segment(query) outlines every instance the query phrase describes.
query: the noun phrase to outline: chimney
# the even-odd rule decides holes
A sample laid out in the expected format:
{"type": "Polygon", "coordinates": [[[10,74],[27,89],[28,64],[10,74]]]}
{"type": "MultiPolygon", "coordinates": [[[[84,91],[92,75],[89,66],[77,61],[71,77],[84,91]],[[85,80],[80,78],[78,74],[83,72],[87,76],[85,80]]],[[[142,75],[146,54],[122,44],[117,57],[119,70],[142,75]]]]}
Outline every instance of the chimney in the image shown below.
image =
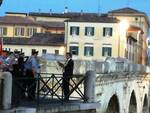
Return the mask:
{"type": "Polygon", "coordinates": [[[52,13],[52,9],[50,9],[49,12],[50,16],[52,13]]]}
{"type": "Polygon", "coordinates": [[[66,5],[64,12],[64,13],[68,13],[68,7],[66,5]]]}
{"type": "Polygon", "coordinates": [[[41,13],[41,9],[38,9],[38,12],[41,13]]]}
{"type": "Polygon", "coordinates": [[[83,10],[81,10],[80,13],[80,15],[83,15],[83,10]]]}

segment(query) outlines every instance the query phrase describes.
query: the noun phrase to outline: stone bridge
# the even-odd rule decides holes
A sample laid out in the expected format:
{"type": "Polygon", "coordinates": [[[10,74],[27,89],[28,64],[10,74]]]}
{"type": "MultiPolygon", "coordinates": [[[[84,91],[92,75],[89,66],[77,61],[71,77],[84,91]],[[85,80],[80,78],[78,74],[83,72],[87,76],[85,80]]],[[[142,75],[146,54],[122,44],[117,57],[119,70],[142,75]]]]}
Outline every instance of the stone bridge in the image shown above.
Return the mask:
{"type": "MultiPolygon", "coordinates": [[[[99,103],[100,103],[100,105],[97,109],[97,113],[149,113],[150,99],[150,91],[149,84],[150,76],[149,71],[150,73],[150,68],[142,65],[130,63],[125,59],[120,59],[112,58],[108,59],[104,62],[81,62],[77,61],[76,64],[78,68],[77,70],[81,72],[87,72],[90,70],[94,71],[96,75],[95,92],[95,101],[99,103]]],[[[75,72],[78,73],[80,72],[75,72]]]]}
{"type": "MultiPolygon", "coordinates": [[[[100,105],[97,109],[97,113],[149,113],[150,99],[150,90],[149,86],[150,74],[150,67],[137,64],[130,63],[127,59],[121,58],[107,58],[104,62],[94,61],[75,61],[75,66],[74,73],[77,74],[84,74],[89,71],[93,71],[96,75],[96,79],[95,86],[93,86],[95,90],[96,91],[91,92],[91,93],[95,92],[94,99],[92,101],[100,103],[100,105]]],[[[49,66],[54,67],[56,66],[56,64],[51,62],[47,62],[49,66]]],[[[56,74],[57,72],[59,70],[56,70],[56,74]]]]}
{"type": "Polygon", "coordinates": [[[98,101],[101,105],[98,110],[99,110],[100,113],[149,113],[149,82],[150,81],[146,80],[145,75],[142,77],[135,77],[138,75],[128,75],[125,77],[115,77],[115,75],[112,77],[104,77],[103,75],[97,77],[96,88],[96,101],[98,101]]]}
{"type": "MultiPolygon", "coordinates": [[[[107,61],[102,62],[94,61],[89,62],[85,61],[75,61],[75,65],[74,74],[76,75],[81,74],[89,76],[89,77],[86,83],[85,83],[88,88],[86,88],[83,90],[89,89],[86,92],[88,99],[88,103],[90,103],[90,105],[89,104],[84,105],[83,106],[84,111],[86,107],[86,113],[90,113],[90,106],[92,104],[97,103],[96,110],[97,113],[149,113],[150,111],[150,81],[149,83],[150,77],[150,67],[137,64],[130,63],[128,60],[120,58],[118,59],[113,58],[109,58],[105,60],[107,61]]],[[[53,70],[54,73],[59,73],[56,67],[55,61],[53,62],[48,62],[48,64],[44,64],[48,69],[53,70]]],[[[82,113],[81,109],[81,105],[78,110],[79,111],[73,111],[73,109],[71,106],[69,113],[82,113]]],[[[44,111],[46,113],[53,113],[55,112],[50,112],[50,108],[48,112],[44,111]]],[[[36,112],[31,112],[34,113],[44,113],[39,111],[38,111],[36,112]]],[[[59,112],[62,108],[61,109],[57,108],[59,112]]],[[[67,105],[65,105],[65,110],[67,107],[67,105]]],[[[9,112],[5,112],[3,113],[7,113],[9,112]]],[[[10,112],[8,113],[12,113],[14,112],[10,112]]],[[[46,69],[45,66],[44,69],[46,69]]],[[[18,112],[21,113],[23,112],[18,112]]],[[[96,112],[91,112],[94,113],[96,112]]]]}

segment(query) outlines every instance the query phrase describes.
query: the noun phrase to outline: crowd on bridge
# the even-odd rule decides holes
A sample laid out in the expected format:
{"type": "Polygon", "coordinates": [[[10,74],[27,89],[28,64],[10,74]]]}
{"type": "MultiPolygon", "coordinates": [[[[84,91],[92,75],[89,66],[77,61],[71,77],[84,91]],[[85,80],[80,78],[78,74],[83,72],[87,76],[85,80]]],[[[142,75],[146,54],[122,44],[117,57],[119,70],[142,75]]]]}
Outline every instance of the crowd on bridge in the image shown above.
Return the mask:
{"type": "Polygon", "coordinates": [[[37,55],[38,55],[38,51],[34,51],[36,50],[32,51],[31,56],[24,56],[24,53],[23,53],[19,51],[9,52],[11,51],[3,51],[1,55],[0,56],[0,68],[2,72],[6,71],[11,73],[12,74],[13,82],[13,99],[15,100],[17,98],[29,98],[27,99],[31,100],[35,99],[36,83],[36,77],[37,77],[40,70],[40,67],[37,55]],[[20,78],[20,81],[19,79],[18,84],[16,84],[15,80],[16,78],[20,78]]]}
{"type": "MultiPolygon", "coordinates": [[[[36,95],[37,79],[40,75],[40,68],[38,56],[38,51],[34,51],[36,50],[32,51],[31,56],[25,57],[23,52],[17,51],[12,52],[8,51],[3,51],[1,55],[0,56],[0,67],[1,71],[7,71],[11,73],[12,74],[13,82],[13,97],[13,101],[14,103],[16,99],[20,100],[23,99],[34,100],[36,99],[36,95]]],[[[74,63],[72,59],[72,54],[68,52],[67,54],[66,52],[66,59],[65,63],[57,62],[59,66],[63,68],[63,78],[62,85],[64,96],[64,100],[68,101],[69,99],[69,83],[70,79],[73,74],[74,63]]]]}

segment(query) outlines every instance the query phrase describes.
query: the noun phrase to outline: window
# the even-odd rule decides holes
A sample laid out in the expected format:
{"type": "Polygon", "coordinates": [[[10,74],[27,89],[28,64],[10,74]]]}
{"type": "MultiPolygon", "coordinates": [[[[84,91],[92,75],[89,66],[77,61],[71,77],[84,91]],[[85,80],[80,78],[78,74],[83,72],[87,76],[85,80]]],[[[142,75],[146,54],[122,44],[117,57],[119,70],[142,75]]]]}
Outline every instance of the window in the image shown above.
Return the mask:
{"type": "Polygon", "coordinates": [[[15,36],[24,36],[24,28],[18,27],[16,28],[15,29],[15,36]]]}
{"type": "Polygon", "coordinates": [[[150,40],[148,38],[148,46],[150,46],[150,40]]]}
{"type": "Polygon", "coordinates": [[[8,48],[8,51],[11,51],[11,48],[8,48]]]}
{"type": "Polygon", "coordinates": [[[27,36],[31,36],[37,32],[37,29],[35,28],[28,28],[27,31],[27,36]]]}
{"type": "Polygon", "coordinates": [[[79,27],[73,26],[71,27],[70,28],[70,35],[74,35],[72,36],[76,35],[79,35],[79,27]]]}
{"type": "Polygon", "coordinates": [[[112,54],[112,48],[110,47],[103,47],[102,50],[102,56],[107,57],[107,56],[111,56],[112,54]]]}
{"type": "Polygon", "coordinates": [[[58,55],[59,55],[59,50],[55,50],[55,54],[58,55]]]}
{"type": "Polygon", "coordinates": [[[85,35],[88,36],[94,36],[94,27],[85,27],[85,35]]]}
{"type": "Polygon", "coordinates": [[[93,44],[85,44],[84,49],[84,56],[93,56],[93,44]]]}
{"type": "Polygon", "coordinates": [[[7,27],[0,27],[0,36],[7,35],[7,27]]]}
{"type": "Polygon", "coordinates": [[[70,52],[71,53],[73,54],[71,55],[78,55],[79,54],[79,50],[78,43],[74,43],[70,44],[70,50],[69,48],[70,52]]]}
{"type": "Polygon", "coordinates": [[[103,30],[103,36],[105,37],[112,36],[112,28],[110,27],[104,27],[103,30]]]}
{"type": "Polygon", "coordinates": [[[46,54],[47,52],[47,50],[46,49],[42,49],[42,54],[46,54]]]}

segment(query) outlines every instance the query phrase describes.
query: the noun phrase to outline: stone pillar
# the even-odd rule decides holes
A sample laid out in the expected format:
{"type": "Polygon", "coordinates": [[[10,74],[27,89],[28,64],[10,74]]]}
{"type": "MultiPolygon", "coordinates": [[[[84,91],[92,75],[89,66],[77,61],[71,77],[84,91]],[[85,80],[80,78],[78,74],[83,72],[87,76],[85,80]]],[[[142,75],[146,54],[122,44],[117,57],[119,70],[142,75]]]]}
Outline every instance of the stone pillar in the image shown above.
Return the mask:
{"type": "Polygon", "coordinates": [[[2,103],[3,109],[10,109],[11,108],[11,104],[12,92],[12,74],[11,76],[10,72],[3,72],[2,75],[3,79],[4,77],[3,88],[3,98],[2,103]]]}
{"type": "Polygon", "coordinates": [[[84,83],[84,94],[87,101],[88,102],[95,102],[95,97],[96,99],[95,94],[95,89],[96,85],[95,87],[96,79],[96,72],[94,71],[87,71],[85,77],[86,75],[84,83]]]}

